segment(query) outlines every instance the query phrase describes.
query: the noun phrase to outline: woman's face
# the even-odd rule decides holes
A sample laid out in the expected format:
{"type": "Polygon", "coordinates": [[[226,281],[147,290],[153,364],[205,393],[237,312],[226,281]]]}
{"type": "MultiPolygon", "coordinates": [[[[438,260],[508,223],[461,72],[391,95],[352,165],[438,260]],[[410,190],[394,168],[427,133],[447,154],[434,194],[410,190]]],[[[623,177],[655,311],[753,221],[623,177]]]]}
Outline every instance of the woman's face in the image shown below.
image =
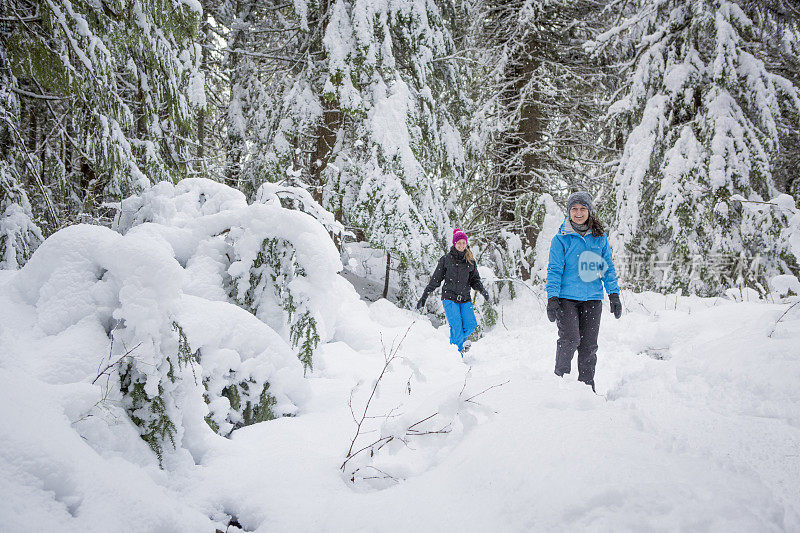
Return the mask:
{"type": "Polygon", "coordinates": [[[588,218],[589,214],[587,207],[581,204],[574,204],[570,210],[570,216],[571,220],[577,224],[584,224],[588,218]]]}
{"type": "Polygon", "coordinates": [[[467,248],[467,241],[464,239],[460,239],[455,243],[455,247],[457,251],[462,252],[467,248]]]}

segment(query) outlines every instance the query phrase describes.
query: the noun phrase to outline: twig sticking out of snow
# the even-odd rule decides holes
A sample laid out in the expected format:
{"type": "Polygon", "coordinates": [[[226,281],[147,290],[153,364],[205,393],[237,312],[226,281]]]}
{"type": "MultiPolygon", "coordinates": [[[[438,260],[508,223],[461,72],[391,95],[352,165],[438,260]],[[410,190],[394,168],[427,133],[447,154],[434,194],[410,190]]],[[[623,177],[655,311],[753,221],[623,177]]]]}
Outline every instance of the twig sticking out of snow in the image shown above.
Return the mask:
{"type": "Polygon", "coordinates": [[[512,278],[495,278],[497,279],[485,280],[488,282],[516,282],[521,284],[533,293],[539,306],[541,311],[545,311],[543,306],[539,295],[527,284],[523,281],[518,279],[512,278]]]}
{"type": "Polygon", "coordinates": [[[800,304],[800,300],[791,305],[778,319],[773,326],[772,330],[768,335],[769,338],[772,338],[772,336],[775,332],[777,328],[778,324],[789,312],[792,309],[799,304],[800,304]]]}
{"type": "MultiPolygon", "coordinates": [[[[360,435],[363,424],[366,419],[370,404],[376,393],[378,386],[392,363],[396,358],[402,344],[416,321],[414,321],[409,326],[395,348],[394,341],[387,353],[382,337],[381,342],[383,347],[385,362],[380,374],[374,384],[370,395],[366,403],[362,414],[360,420],[356,420],[356,432],[352,440],[346,456],[347,458],[340,468],[343,470],[349,459],[364,449],[353,453],[353,448],[357,439],[360,435]]],[[[352,406],[352,395],[351,393],[350,405],[351,413],[353,413],[352,406]]]]}
{"type": "MultiPolygon", "coordinates": [[[[113,362],[109,362],[101,371],[100,368],[106,358],[101,359],[100,365],[98,367],[98,374],[91,383],[95,384],[101,377],[106,376],[106,382],[103,389],[103,394],[101,398],[87,410],[85,414],[71,424],[76,424],[92,416],[92,412],[96,406],[104,406],[108,399],[110,392],[109,381],[111,374],[111,370],[121,363],[137,349],[141,346],[141,342],[129,350],[119,358],[113,362]]],[[[114,341],[112,336],[107,359],[110,361],[113,348],[114,341]]]]}
{"type": "MultiPolygon", "coordinates": [[[[408,425],[402,432],[402,436],[396,434],[384,436],[354,451],[355,443],[362,434],[364,421],[371,418],[389,418],[398,416],[395,412],[396,408],[382,416],[368,416],[368,410],[380,383],[390,368],[392,363],[398,356],[399,349],[413,325],[413,322],[395,347],[394,341],[387,352],[384,344],[385,364],[373,387],[360,418],[356,418],[352,405],[352,393],[350,400],[350,410],[357,425],[355,434],[340,469],[344,472],[349,462],[363,452],[369,451],[371,457],[385,446],[395,440],[400,440],[407,446],[409,438],[418,436],[451,433],[450,422],[439,429],[420,429],[421,425],[432,420],[440,414],[439,410],[408,425]]],[[[490,386],[477,393],[461,401],[476,404],[475,399],[493,389],[507,384],[510,380],[490,386]]],[[[397,482],[397,478],[370,465],[363,468],[369,468],[383,474],[382,479],[390,479],[397,482]]],[[[463,397],[466,389],[469,372],[465,376],[464,383],[458,395],[459,400],[463,397]]],[[[356,468],[350,475],[350,481],[355,483],[355,475],[362,468],[356,468]]],[[[362,479],[379,479],[375,476],[367,476],[362,479]]]]}
{"type": "MultiPolygon", "coordinates": [[[[93,384],[104,375],[110,375],[110,370],[120,363],[126,358],[134,351],[141,346],[141,342],[129,350],[119,358],[115,361],[110,363],[101,371],[98,374],[92,382],[93,384]]],[[[113,339],[112,341],[112,347],[113,345],[113,339]]]]}

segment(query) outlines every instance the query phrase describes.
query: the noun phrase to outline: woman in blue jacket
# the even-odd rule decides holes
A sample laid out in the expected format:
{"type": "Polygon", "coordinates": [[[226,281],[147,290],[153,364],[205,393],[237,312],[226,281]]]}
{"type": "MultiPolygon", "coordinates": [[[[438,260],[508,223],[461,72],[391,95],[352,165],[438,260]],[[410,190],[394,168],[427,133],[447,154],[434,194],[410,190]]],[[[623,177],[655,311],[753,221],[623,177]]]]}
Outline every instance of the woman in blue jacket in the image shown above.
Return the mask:
{"type": "Polygon", "coordinates": [[[453,245],[449,252],[440,259],[437,266],[416,307],[420,310],[424,305],[428,295],[444,281],[442,292],[443,307],[450,329],[450,342],[457,346],[462,355],[470,347],[464,344],[466,340],[476,328],[477,323],[470,295],[471,288],[480,292],[488,303],[489,296],[481,281],[476,262],[468,246],[466,233],[456,227],[453,233],[453,245]]]}
{"type": "Polygon", "coordinates": [[[602,225],[594,213],[593,199],[588,192],[580,191],[569,196],[567,203],[568,216],[551,242],[546,287],[548,297],[547,314],[549,320],[557,323],[559,335],[556,354],[555,375],[562,376],[571,371],[571,364],[574,353],[578,351],[578,379],[595,389],[594,381],[597,345],[603,297],[603,287],[609,298],[611,311],[618,320],[622,312],[617,279],[610,247],[602,225]]]}

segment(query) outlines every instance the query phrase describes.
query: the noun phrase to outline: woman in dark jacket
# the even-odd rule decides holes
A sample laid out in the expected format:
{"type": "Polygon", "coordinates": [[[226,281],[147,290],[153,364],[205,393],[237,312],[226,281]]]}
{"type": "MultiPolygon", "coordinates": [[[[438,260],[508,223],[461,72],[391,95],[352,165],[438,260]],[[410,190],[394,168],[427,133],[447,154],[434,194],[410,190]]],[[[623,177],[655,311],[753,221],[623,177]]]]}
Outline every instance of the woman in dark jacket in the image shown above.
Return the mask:
{"type": "Polygon", "coordinates": [[[559,337],[557,342],[555,374],[560,376],[571,371],[571,362],[576,349],[578,353],[578,379],[595,389],[594,378],[595,374],[597,343],[603,299],[603,288],[608,295],[611,311],[618,320],[622,313],[618,284],[610,247],[602,225],[595,216],[593,200],[589,192],[579,191],[569,197],[567,203],[568,216],[551,242],[546,287],[548,298],[547,315],[550,322],[557,322],[559,337]]]}
{"type": "Polygon", "coordinates": [[[444,281],[442,292],[442,297],[445,314],[450,328],[450,343],[456,345],[463,356],[465,350],[464,342],[475,329],[477,324],[470,296],[470,288],[474,289],[481,293],[488,302],[489,296],[481,281],[474,258],[468,246],[466,233],[457,228],[453,231],[453,245],[448,253],[440,259],[436,268],[416,307],[420,310],[424,305],[428,295],[444,281]]]}

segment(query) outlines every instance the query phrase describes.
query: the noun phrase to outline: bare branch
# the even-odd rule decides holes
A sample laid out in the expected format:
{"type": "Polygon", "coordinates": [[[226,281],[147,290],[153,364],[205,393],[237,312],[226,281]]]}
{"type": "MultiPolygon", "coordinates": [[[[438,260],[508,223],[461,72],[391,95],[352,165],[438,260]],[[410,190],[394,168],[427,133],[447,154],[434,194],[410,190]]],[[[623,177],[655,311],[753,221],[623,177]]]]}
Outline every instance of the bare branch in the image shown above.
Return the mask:
{"type": "MultiPolygon", "coordinates": [[[[417,321],[411,323],[395,348],[393,341],[391,350],[387,353],[384,346],[384,353],[385,363],[378,378],[376,379],[369,397],[365,405],[361,418],[357,422],[356,432],[352,440],[346,455],[347,459],[341,468],[343,469],[348,460],[354,455],[352,452],[356,441],[360,435],[362,426],[367,417],[368,410],[379,385],[397,354],[403,342],[407,336],[410,330],[417,321]]],[[[381,336],[381,342],[383,346],[383,340],[381,336]]]]}
{"type": "Polygon", "coordinates": [[[95,378],[92,382],[93,385],[101,376],[106,375],[109,370],[114,367],[121,362],[140,346],[141,346],[141,342],[129,350],[118,359],[112,363],[109,363],[95,378]]]}
{"type": "Polygon", "coordinates": [[[14,92],[20,95],[25,97],[43,100],[54,100],[58,101],[68,99],[71,97],[65,97],[49,95],[36,94],[13,86],[9,88],[14,92]]]}
{"type": "Polygon", "coordinates": [[[509,383],[511,379],[509,379],[505,381],[505,382],[493,385],[474,395],[466,399],[465,401],[469,402],[473,400],[475,398],[482,395],[490,390],[503,386],[509,383]]]}
{"type": "Polygon", "coordinates": [[[800,304],[800,300],[791,305],[778,319],[775,323],[772,330],[767,337],[772,338],[772,336],[775,332],[777,328],[778,323],[789,313],[789,311],[799,304],[800,304]]]}

